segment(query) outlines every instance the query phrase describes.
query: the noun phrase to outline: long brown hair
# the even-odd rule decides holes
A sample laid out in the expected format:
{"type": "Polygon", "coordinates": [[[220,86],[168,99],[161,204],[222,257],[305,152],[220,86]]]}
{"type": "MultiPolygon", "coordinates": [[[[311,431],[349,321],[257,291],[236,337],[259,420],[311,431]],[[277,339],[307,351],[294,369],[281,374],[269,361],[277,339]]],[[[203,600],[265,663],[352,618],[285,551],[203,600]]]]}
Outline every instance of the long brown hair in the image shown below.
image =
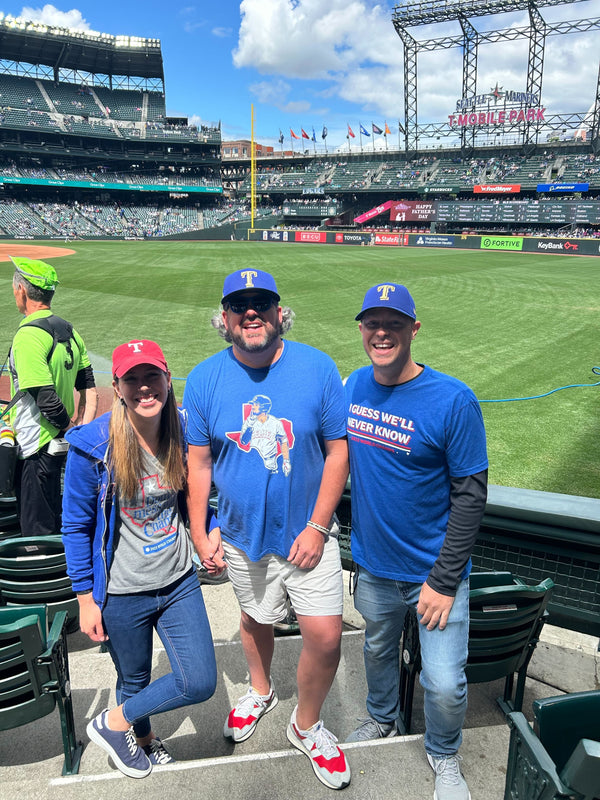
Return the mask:
{"type": "MultiPolygon", "coordinates": [[[[109,425],[109,463],[119,495],[123,498],[131,500],[135,495],[144,472],[142,464],[142,450],[128,417],[127,407],[115,393],[109,425]]],[[[168,487],[178,492],[186,486],[186,470],[183,449],[183,437],[181,423],[172,386],[168,390],[167,400],[161,414],[158,451],[157,458],[162,467],[162,478],[168,487]]]]}

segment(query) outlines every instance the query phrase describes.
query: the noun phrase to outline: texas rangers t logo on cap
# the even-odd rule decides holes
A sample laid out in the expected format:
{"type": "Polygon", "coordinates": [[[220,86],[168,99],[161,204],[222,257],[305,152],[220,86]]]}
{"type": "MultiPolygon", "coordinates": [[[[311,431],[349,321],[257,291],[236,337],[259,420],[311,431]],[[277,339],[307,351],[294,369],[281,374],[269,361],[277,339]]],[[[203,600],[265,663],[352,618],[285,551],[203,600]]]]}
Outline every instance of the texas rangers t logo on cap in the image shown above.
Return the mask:
{"type": "Polygon", "coordinates": [[[377,291],[380,292],[380,301],[386,301],[390,299],[389,295],[390,291],[395,292],[396,288],[393,284],[384,284],[377,287],[377,291]]]}
{"type": "Polygon", "coordinates": [[[257,271],[246,270],[241,272],[241,277],[246,279],[245,288],[254,288],[253,279],[257,277],[257,271]]]}
{"type": "Polygon", "coordinates": [[[280,299],[274,278],[268,273],[258,269],[243,269],[235,272],[227,276],[224,281],[222,303],[231,295],[240,292],[245,292],[251,290],[268,292],[278,300],[280,299]]]}
{"type": "Polygon", "coordinates": [[[409,317],[413,320],[416,320],[416,313],[414,301],[406,287],[400,284],[395,284],[391,283],[375,285],[366,291],[361,311],[355,318],[359,322],[365,313],[371,309],[384,308],[397,311],[409,317]]]}
{"type": "Polygon", "coordinates": [[[132,349],[134,353],[140,353],[142,350],[143,342],[139,341],[132,341],[127,344],[128,347],[132,349]]]}

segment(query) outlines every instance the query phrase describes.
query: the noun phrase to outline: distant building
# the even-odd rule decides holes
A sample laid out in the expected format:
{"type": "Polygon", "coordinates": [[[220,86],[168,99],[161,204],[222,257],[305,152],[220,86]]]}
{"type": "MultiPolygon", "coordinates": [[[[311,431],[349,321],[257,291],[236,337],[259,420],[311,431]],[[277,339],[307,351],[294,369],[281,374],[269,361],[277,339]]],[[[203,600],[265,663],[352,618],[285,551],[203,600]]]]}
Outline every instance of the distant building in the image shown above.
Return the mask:
{"type": "MultiPolygon", "coordinates": [[[[223,159],[230,158],[251,158],[251,144],[250,140],[239,140],[235,141],[221,142],[221,154],[223,159]]],[[[265,146],[255,142],[255,155],[259,157],[272,156],[274,153],[274,147],[265,146]]]]}

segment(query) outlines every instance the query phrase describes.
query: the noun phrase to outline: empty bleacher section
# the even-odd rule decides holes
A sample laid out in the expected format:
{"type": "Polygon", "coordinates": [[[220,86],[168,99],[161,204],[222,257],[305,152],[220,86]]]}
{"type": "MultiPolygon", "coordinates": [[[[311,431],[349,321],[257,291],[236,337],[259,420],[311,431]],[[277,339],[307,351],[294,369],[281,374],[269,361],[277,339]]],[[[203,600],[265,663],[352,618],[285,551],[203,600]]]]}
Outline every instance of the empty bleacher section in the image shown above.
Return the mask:
{"type": "Polygon", "coordinates": [[[96,101],[91,89],[85,86],[66,83],[54,83],[50,81],[39,81],[39,85],[52,105],[52,109],[64,115],[73,115],[89,117],[98,117],[102,116],[102,110],[96,101]]]}
{"type": "MultiPolygon", "coordinates": [[[[112,90],[101,87],[97,87],[94,92],[107,117],[117,120],[124,120],[138,122],[142,122],[142,111],[144,104],[144,93],[140,91],[126,90],[112,90]]],[[[162,114],[165,114],[163,98],[162,110],[162,114]]]]}
{"type": "Polygon", "coordinates": [[[24,109],[46,111],[51,110],[43,95],[38,83],[34,79],[30,78],[7,74],[0,74],[0,105],[24,109]]]}

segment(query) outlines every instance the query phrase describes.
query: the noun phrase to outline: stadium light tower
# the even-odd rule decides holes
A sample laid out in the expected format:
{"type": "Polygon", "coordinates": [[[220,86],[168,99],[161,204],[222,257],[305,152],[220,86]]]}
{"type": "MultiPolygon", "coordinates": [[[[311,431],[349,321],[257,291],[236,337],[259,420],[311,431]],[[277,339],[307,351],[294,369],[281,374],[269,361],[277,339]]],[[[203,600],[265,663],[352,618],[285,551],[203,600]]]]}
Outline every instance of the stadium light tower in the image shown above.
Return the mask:
{"type": "MultiPolygon", "coordinates": [[[[404,47],[404,113],[405,149],[408,155],[417,151],[419,134],[448,134],[448,130],[438,125],[419,127],[417,119],[417,52],[461,47],[463,52],[462,98],[475,97],[477,93],[477,59],[479,43],[509,41],[525,37],[529,38],[529,51],[527,81],[527,93],[541,98],[545,43],[546,35],[588,31],[600,27],[600,19],[585,19],[568,22],[546,23],[538,8],[577,3],[585,0],[452,0],[423,0],[423,2],[409,2],[394,7],[392,21],[404,47]],[[471,18],[510,12],[520,10],[528,10],[530,27],[479,32],[471,22],[471,18]],[[459,22],[463,35],[417,41],[407,28],[436,24],[450,21],[459,22]]],[[[523,145],[537,144],[540,128],[539,123],[528,121],[523,125],[523,145]]],[[[599,76],[592,135],[597,140],[599,135],[598,124],[600,117],[600,80],[599,76]]],[[[475,143],[476,131],[474,127],[469,134],[465,128],[461,134],[462,151],[468,151],[475,143]]],[[[559,115],[553,126],[557,129],[565,124],[566,118],[559,115]]]]}

